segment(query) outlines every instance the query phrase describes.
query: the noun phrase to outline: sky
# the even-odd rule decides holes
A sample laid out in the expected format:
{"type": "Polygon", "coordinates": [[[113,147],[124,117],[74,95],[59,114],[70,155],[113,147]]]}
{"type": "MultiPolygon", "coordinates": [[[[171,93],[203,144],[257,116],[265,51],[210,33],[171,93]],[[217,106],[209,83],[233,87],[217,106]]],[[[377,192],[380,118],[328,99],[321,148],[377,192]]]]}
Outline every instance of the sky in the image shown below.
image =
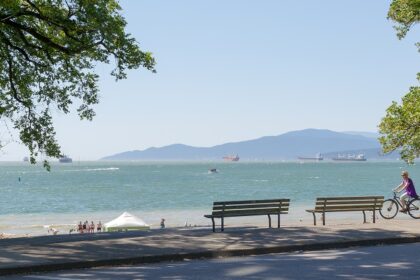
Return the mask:
{"type": "MultiPolygon", "coordinates": [[[[420,55],[414,45],[419,36],[419,30],[412,30],[404,40],[397,39],[392,23],[386,17],[390,1],[291,1],[264,0],[260,1],[231,0],[195,1],[191,0],[167,1],[120,0],[122,12],[127,22],[127,31],[135,37],[143,51],[151,51],[157,61],[155,74],[143,69],[130,71],[126,80],[116,82],[109,74],[113,65],[97,65],[97,71],[100,75],[100,104],[95,107],[97,115],[92,122],[79,120],[74,107],[71,116],[55,111],[54,121],[62,151],[76,160],[94,160],[120,152],[157,147],[178,143],[206,147],[308,128],[330,129],[336,131],[375,131],[388,106],[408,92],[410,86],[417,85],[416,74],[419,70],[420,55]]],[[[0,151],[0,161],[20,160],[28,154],[27,149],[18,143],[17,136],[0,151]]]]}

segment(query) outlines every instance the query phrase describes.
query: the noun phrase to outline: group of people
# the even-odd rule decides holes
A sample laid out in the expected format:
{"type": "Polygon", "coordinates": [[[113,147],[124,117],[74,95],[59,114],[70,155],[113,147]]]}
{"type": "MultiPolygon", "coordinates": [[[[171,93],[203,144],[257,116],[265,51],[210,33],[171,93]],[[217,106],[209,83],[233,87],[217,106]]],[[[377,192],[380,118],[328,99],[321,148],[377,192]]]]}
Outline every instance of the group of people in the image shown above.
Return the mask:
{"type": "MultiPolygon", "coordinates": [[[[90,224],[88,223],[90,222],[86,221],[83,223],[80,221],[78,225],[78,232],[81,233],[94,233],[95,231],[95,225],[93,221],[92,220],[90,224]]],[[[96,226],[96,232],[102,232],[102,224],[100,220],[96,226]]]]}

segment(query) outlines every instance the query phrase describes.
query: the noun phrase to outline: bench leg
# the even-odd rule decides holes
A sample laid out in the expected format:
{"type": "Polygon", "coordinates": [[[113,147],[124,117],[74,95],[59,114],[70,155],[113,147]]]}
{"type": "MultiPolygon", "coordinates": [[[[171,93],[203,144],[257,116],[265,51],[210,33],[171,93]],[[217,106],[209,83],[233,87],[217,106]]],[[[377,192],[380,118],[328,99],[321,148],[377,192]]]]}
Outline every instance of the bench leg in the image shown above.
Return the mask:
{"type": "Polygon", "coordinates": [[[269,224],[269,228],[273,227],[271,225],[271,216],[270,215],[266,215],[268,216],[269,224]]]}
{"type": "Polygon", "coordinates": [[[323,212],[322,215],[323,224],[325,227],[325,212],[323,212]]]}
{"type": "Polygon", "coordinates": [[[280,214],[278,214],[278,228],[280,228],[280,214]]]}
{"type": "Polygon", "coordinates": [[[376,211],[375,210],[371,211],[373,212],[373,223],[376,223],[376,211]]]}
{"type": "Polygon", "coordinates": [[[314,225],[316,225],[316,216],[314,212],[312,212],[314,221],[314,225]]]}
{"type": "Polygon", "coordinates": [[[365,224],[366,222],[366,216],[365,211],[361,211],[363,212],[364,222],[365,224]]]}
{"type": "Polygon", "coordinates": [[[221,220],[221,230],[223,233],[224,229],[224,217],[222,217],[221,220]]]}
{"type": "Polygon", "coordinates": [[[215,231],[215,221],[213,217],[212,219],[212,227],[214,233],[215,231]]]}

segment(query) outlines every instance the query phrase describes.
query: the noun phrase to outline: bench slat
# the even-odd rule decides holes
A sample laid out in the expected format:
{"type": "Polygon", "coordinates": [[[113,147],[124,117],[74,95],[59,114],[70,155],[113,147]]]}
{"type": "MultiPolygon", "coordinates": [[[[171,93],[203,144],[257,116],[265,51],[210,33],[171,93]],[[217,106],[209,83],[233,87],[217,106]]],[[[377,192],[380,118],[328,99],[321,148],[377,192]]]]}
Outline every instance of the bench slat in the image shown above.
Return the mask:
{"type": "MultiPolygon", "coordinates": [[[[356,212],[367,211],[371,211],[374,209],[336,209],[338,210],[333,210],[325,211],[325,213],[343,212],[353,212],[358,211],[356,212]]],[[[322,210],[305,210],[308,212],[320,213],[324,213],[324,211],[322,210]]],[[[376,209],[374,210],[378,210],[380,209],[376,209]]]]}
{"type": "Polygon", "coordinates": [[[243,209],[233,209],[222,211],[224,210],[213,210],[212,213],[221,213],[244,212],[253,212],[251,211],[258,212],[275,212],[288,211],[289,209],[288,207],[284,207],[280,208],[276,207],[278,208],[259,208],[247,209],[249,208],[243,209]]]}
{"type": "MultiPolygon", "coordinates": [[[[325,212],[334,211],[347,210],[360,211],[365,210],[367,211],[371,211],[375,209],[380,209],[381,207],[381,205],[373,206],[372,204],[371,206],[355,205],[337,206],[339,205],[335,206],[329,206],[325,207],[325,212]]],[[[319,212],[323,212],[324,211],[324,207],[317,207],[316,206],[315,211],[319,212]]]]}
{"type": "MultiPolygon", "coordinates": [[[[281,213],[275,212],[277,213],[262,213],[264,214],[258,213],[248,213],[234,214],[227,216],[223,216],[225,218],[233,217],[250,216],[254,216],[269,215],[286,214],[288,214],[288,212],[279,212],[281,213]]],[[[213,215],[205,215],[205,217],[222,218],[222,216],[223,215],[215,215],[211,214],[213,215]]]]}
{"type": "MultiPolygon", "coordinates": [[[[325,205],[345,205],[349,204],[358,205],[367,205],[382,204],[383,200],[371,201],[354,201],[348,200],[350,201],[326,201],[325,205]]],[[[317,202],[315,206],[323,206],[324,204],[324,202],[317,202]]]]}
{"type": "Polygon", "coordinates": [[[363,200],[378,199],[384,199],[384,196],[358,196],[354,197],[321,197],[317,198],[317,201],[322,200],[322,201],[325,200],[329,201],[330,200],[334,200],[338,201],[343,200],[363,200]]]}
{"type": "Polygon", "coordinates": [[[284,202],[290,202],[290,199],[271,199],[267,200],[253,200],[235,201],[223,201],[213,202],[213,204],[214,206],[219,205],[223,205],[223,204],[227,205],[230,204],[234,205],[241,204],[250,204],[265,203],[269,203],[284,202]]]}
{"type": "MultiPolygon", "coordinates": [[[[235,216],[239,216],[262,215],[266,215],[270,214],[271,215],[275,215],[279,214],[279,213],[278,209],[273,210],[263,209],[265,210],[261,210],[241,211],[233,211],[217,212],[213,212],[212,215],[215,216],[220,216],[226,217],[235,216]]],[[[281,211],[280,214],[285,214],[289,211],[281,211]]]]}
{"type": "MultiPolygon", "coordinates": [[[[278,208],[280,207],[280,203],[276,203],[276,204],[271,203],[269,204],[254,204],[234,205],[230,205],[220,206],[222,205],[215,206],[214,205],[213,210],[219,210],[226,209],[224,210],[235,209],[243,209],[262,208],[273,208],[277,207],[278,208]]],[[[281,204],[282,208],[285,207],[289,207],[289,202],[285,202],[281,204]]]]}

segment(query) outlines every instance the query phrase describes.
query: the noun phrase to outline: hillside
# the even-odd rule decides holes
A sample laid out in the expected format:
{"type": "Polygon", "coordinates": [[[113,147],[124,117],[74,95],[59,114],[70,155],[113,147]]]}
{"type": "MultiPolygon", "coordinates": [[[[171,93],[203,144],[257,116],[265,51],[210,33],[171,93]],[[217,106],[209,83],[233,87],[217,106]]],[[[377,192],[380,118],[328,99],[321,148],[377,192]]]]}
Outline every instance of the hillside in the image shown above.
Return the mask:
{"type": "Polygon", "coordinates": [[[357,153],[369,150],[369,155],[380,157],[380,147],[378,141],[374,138],[360,135],[316,129],[304,129],[306,130],[294,131],[275,136],[267,136],[252,140],[224,144],[211,147],[196,147],[180,144],[175,144],[158,148],[154,147],[143,150],[137,150],[124,152],[102,158],[102,160],[220,160],[224,155],[233,154],[238,154],[242,160],[293,160],[300,156],[313,156],[317,153],[321,153],[329,155],[345,151],[357,153]]]}

